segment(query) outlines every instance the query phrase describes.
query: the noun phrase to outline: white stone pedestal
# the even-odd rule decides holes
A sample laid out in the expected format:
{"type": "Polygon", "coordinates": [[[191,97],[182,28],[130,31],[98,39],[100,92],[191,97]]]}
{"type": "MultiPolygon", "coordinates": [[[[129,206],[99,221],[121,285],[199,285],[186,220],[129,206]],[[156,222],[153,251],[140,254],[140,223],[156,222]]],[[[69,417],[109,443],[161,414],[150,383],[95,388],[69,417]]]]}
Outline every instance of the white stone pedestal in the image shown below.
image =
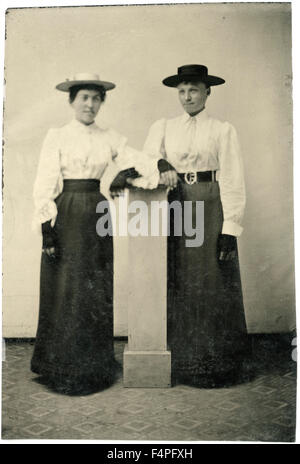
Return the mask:
{"type": "MultiPolygon", "coordinates": [[[[171,387],[171,354],[167,349],[167,235],[151,236],[151,202],[167,201],[166,189],[149,190],[133,189],[129,192],[129,206],[134,201],[142,201],[146,203],[148,208],[148,236],[128,236],[128,271],[129,275],[128,302],[128,343],[124,351],[124,387],[171,387]]],[[[128,215],[128,221],[133,216],[138,213],[128,215]]]]}

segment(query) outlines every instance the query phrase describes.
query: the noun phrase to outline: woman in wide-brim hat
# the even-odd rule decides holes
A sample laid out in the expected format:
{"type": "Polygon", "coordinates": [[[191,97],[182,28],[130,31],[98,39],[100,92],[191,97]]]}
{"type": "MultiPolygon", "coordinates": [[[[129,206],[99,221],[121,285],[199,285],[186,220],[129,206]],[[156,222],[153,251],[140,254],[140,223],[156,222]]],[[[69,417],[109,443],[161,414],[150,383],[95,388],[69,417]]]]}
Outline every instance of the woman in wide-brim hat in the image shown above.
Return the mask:
{"type": "Polygon", "coordinates": [[[210,94],[210,87],[224,84],[225,79],[209,74],[205,65],[186,65],[178,68],[177,74],[165,78],[162,84],[178,89],[179,99],[185,113],[173,119],[161,119],[153,123],[143,149],[152,157],[156,157],[161,174],[161,181],[171,187],[169,202],[176,201],[182,205],[182,221],[192,219],[193,226],[204,227],[204,242],[200,245],[192,242],[184,226],[182,236],[174,236],[173,223],[181,218],[171,216],[171,235],[168,240],[168,341],[171,352],[173,381],[186,383],[201,387],[216,387],[250,379],[249,360],[251,356],[251,345],[247,333],[242,294],[236,238],[243,232],[241,224],[245,205],[245,191],[243,169],[236,129],[229,123],[210,117],[205,108],[207,99],[210,94]],[[201,202],[204,207],[204,223],[197,224],[196,202],[201,202]],[[186,202],[193,202],[191,217],[186,217],[186,202]]]}
{"type": "Polygon", "coordinates": [[[127,178],[137,176],[134,166],[146,177],[141,178],[141,185],[150,188],[157,186],[158,171],[148,163],[143,165],[141,154],[128,147],[125,138],[111,129],[102,129],[96,125],[95,118],[105,99],[106,92],[114,88],[116,84],[101,80],[98,75],[84,73],[57,85],[58,90],[69,93],[69,102],[74,112],[74,119],[62,127],[49,130],[43,144],[34,189],[35,213],[34,223],[42,228],[43,246],[41,269],[39,321],[31,367],[32,371],[42,376],[50,386],[63,393],[87,393],[107,387],[114,381],[116,370],[113,342],[113,245],[111,233],[97,235],[96,226],[101,214],[95,211],[101,201],[103,214],[109,214],[108,204],[100,189],[101,179],[107,167],[113,163],[121,173],[111,187],[111,192],[124,186],[127,178]]]}

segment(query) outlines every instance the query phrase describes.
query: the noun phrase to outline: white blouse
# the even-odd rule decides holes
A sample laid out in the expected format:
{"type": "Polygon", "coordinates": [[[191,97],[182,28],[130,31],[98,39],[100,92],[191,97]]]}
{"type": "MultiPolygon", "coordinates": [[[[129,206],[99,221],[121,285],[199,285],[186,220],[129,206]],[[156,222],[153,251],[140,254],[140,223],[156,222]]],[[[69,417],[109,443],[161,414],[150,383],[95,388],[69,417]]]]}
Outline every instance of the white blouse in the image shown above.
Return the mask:
{"type": "Polygon", "coordinates": [[[63,191],[63,179],[100,179],[111,162],[115,163],[119,171],[134,166],[143,177],[134,180],[134,186],[151,189],[156,188],[159,180],[159,173],[157,167],[157,161],[153,158],[149,163],[149,158],[145,154],[130,147],[126,143],[128,139],[111,129],[101,129],[94,123],[87,126],[74,119],[72,122],[60,128],[50,129],[47,134],[42,147],[33,193],[35,208],[33,224],[34,229],[40,228],[41,223],[50,220],[53,227],[57,214],[55,198],[63,191]]]}
{"type": "Polygon", "coordinates": [[[150,157],[158,159],[163,157],[168,160],[179,173],[183,173],[191,171],[207,171],[216,170],[219,184],[224,219],[222,233],[237,236],[241,234],[243,229],[241,225],[245,206],[245,190],[243,166],[237,134],[235,129],[230,123],[217,120],[208,116],[207,112],[204,110],[193,117],[185,113],[181,116],[170,120],[162,119],[155,122],[150,129],[143,149],[150,157]]]}

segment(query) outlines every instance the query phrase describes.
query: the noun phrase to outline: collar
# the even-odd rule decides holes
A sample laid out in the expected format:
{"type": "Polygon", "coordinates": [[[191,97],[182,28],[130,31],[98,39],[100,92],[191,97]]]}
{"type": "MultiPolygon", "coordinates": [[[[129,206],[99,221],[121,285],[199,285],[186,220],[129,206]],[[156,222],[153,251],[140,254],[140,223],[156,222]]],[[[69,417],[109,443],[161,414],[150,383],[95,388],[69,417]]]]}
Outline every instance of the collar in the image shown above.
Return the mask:
{"type": "Polygon", "coordinates": [[[89,133],[93,132],[98,129],[98,127],[95,122],[91,123],[90,125],[86,125],[82,123],[76,119],[73,119],[70,123],[69,125],[76,130],[78,130],[82,132],[89,133]]]}
{"type": "Polygon", "coordinates": [[[195,121],[200,122],[207,120],[205,119],[208,119],[208,114],[206,109],[204,108],[203,110],[196,115],[195,116],[191,116],[187,113],[185,112],[182,116],[182,120],[184,123],[188,123],[193,120],[197,120],[195,121]]]}

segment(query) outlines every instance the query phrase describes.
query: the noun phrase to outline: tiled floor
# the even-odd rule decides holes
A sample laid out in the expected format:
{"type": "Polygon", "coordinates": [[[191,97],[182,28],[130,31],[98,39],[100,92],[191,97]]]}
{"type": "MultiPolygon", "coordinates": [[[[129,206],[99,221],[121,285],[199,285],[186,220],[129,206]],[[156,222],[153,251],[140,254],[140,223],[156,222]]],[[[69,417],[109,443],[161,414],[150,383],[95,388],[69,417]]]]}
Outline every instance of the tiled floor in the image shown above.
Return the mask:
{"type": "MultiPolygon", "coordinates": [[[[167,389],[143,389],[123,388],[121,375],[117,382],[107,390],[86,396],[71,397],[52,392],[34,380],[38,377],[29,371],[29,366],[34,343],[24,341],[11,341],[6,343],[6,359],[3,363],[2,439],[70,439],[119,440],[212,441],[261,441],[288,442],[295,440],[296,364],[291,358],[292,347],[287,339],[274,336],[255,337],[253,342],[255,357],[256,377],[249,383],[228,388],[210,389],[200,389],[182,385],[167,389]]],[[[115,341],[116,358],[121,362],[125,341],[115,341]]]]}

